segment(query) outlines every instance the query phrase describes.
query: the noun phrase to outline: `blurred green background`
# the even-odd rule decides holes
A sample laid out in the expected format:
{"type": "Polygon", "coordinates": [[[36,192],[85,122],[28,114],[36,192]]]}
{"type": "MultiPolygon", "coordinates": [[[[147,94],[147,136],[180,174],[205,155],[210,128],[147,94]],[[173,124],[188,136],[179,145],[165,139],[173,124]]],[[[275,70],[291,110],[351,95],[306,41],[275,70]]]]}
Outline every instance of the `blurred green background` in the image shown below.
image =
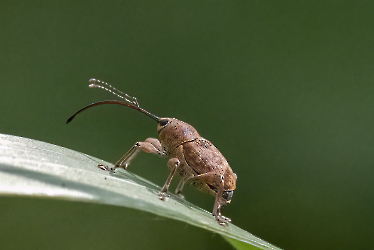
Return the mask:
{"type": "MultiPolygon", "coordinates": [[[[225,156],[239,177],[232,203],[222,211],[238,226],[284,249],[367,249],[372,248],[374,189],[374,3],[369,1],[104,1],[1,1],[0,6],[0,103],[1,111],[0,133],[17,135],[61,145],[114,163],[137,141],[157,136],[155,122],[133,110],[114,105],[97,107],[81,114],[70,125],[65,125],[66,119],[79,108],[96,101],[113,98],[108,92],[87,88],[90,77],[100,79],[137,98],[141,106],[159,116],[175,117],[194,125],[202,136],[212,141],[225,156]]],[[[129,170],[162,186],[167,176],[166,159],[142,153],[133,163],[129,170]]],[[[214,198],[202,194],[190,187],[185,188],[185,198],[207,210],[212,210],[214,198]]],[[[217,249],[217,245],[229,247],[220,237],[200,231],[204,237],[187,239],[206,249],[217,249]]],[[[177,246],[186,241],[185,224],[179,223],[173,230],[181,230],[180,238],[164,236],[169,246],[177,246]]],[[[156,223],[145,215],[137,222],[152,233],[167,222],[160,220],[156,223]]],[[[95,216],[87,216],[86,220],[62,219],[58,223],[67,228],[88,225],[95,216]]],[[[105,220],[110,226],[103,232],[120,232],[125,225],[116,225],[117,216],[107,216],[105,220]]],[[[13,237],[13,243],[17,241],[17,235],[0,225],[1,238],[13,237]]],[[[12,206],[25,207],[15,201],[5,201],[0,210],[12,211],[12,206]]],[[[40,209],[35,202],[27,208],[40,209]]],[[[118,214],[122,209],[106,208],[118,214]]],[[[103,229],[96,223],[98,236],[103,229]]],[[[122,237],[113,237],[112,242],[120,241],[122,237]]],[[[102,245],[92,245],[93,249],[101,249],[102,245]]]]}

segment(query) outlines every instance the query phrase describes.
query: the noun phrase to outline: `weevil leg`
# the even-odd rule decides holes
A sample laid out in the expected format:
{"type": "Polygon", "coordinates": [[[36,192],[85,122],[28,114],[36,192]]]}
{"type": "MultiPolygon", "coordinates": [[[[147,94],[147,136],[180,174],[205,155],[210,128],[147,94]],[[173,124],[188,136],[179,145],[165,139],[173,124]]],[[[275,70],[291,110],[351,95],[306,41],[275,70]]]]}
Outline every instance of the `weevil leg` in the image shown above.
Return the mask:
{"type": "Polygon", "coordinates": [[[122,167],[126,170],[131,161],[137,154],[139,152],[140,146],[141,145],[140,142],[136,142],[133,147],[129,150],[116,162],[115,167],[117,168],[122,167]]]}
{"type": "Polygon", "coordinates": [[[179,183],[175,191],[175,195],[176,194],[182,198],[184,198],[184,197],[181,193],[185,184],[185,182],[186,182],[184,178],[182,178],[179,183]]]}
{"type": "Polygon", "coordinates": [[[186,179],[185,182],[189,184],[193,183],[194,182],[200,182],[208,184],[215,187],[221,186],[221,184],[223,176],[221,175],[219,175],[214,172],[209,172],[202,174],[193,176],[186,179]]]}
{"type": "Polygon", "coordinates": [[[180,163],[179,159],[175,158],[170,158],[167,165],[170,170],[170,171],[169,175],[164,185],[159,194],[161,200],[166,200],[164,199],[168,196],[167,194],[169,187],[173,177],[175,174],[180,164],[180,163]]]}
{"type": "MultiPolygon", "coordinates": [[[[181,164],[180,160],[177,158],[171,158],[170,160],[169,158],[167,165],[170,171],[169,175],[166,180],[164,185],[159,194],[161,200],[166,200],[164,199],[168,196],[167,194],[170,184],[174,176],[181,164]]],[[[183,146],[180,146],[176,148],[176,152],[175,152],[177,157],[181,154],[183,153],[183,146]]]]}
{"type": "Polygon", "coordinates": [[[166,156],[166,151],[162,146],[158,139],[152,138],[148,138],[143,142],[139,142],[135,143],[133,147],[127,152],[116,162],[115,167],[117,168],[121,167],[125,169],[128,167],[132,159],[141,151],[147,152],[148,153],[152,153],[161,156],[166,156]]]}
{"type": "Polygon", "coordinates": [[[203,174],[192,177],[186,180],[189,183],[199,181],[208,184],[212,186],[217,187],[215,197],[215,201],[212,214],[216,219],[220,225],[225,225],[232,221],[228,218],[222,215],[221,214],[220,209],[221,211],[222,206],[226,205],[226,202],[222,197],[224,189],[224,176],[222,175],[218,175],[214,172],[209,172],[204,174],[203,174]]]}
{"type": "Polygon", "coordinates": [[[230,222],[232,220],[222,215],[220,211],[223,205],[227,205],[226,204],[222,199],[223,191],[224,190],[223,185],[222,186],[218,188],[216,195],[215,201],[212,214],[216,219],[220,225],[226,225],[230,222]]]}

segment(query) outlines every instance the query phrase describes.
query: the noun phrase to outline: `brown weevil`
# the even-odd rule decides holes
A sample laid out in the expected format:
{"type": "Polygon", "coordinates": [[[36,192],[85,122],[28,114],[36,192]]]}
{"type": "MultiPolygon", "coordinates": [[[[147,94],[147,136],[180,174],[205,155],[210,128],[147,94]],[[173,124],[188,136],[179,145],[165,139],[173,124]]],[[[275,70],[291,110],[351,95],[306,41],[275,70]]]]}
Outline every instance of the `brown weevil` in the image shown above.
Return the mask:
{"type": "Polygon", "coordinates": [[[174,118],[160,118],[139,107],[136,98],[123,93],[110,85],[99,80],[91,79],[89,87],[94,88],[100,88],[112,93],[124,100],[106,100],[90,104],[74,113],[67,121],[67,123],[71,122],[77,114],[91,107],[106,104],[114,104],[123,105],[139,111],[154,119],[158,123],[157,130],[160,139],[153,138],[149,138],[142,142],[138,142],[116,162],[115,168],[127,168],[132,160],[138,152],[142,151],[169,158],[167,165],[170,171],[170,173],[163,187],[160,192],[160,199],[165,200],[172,179],[175,174],[179,175],[181,179],[176,189],[175,193],[180,194],[185,184],[192,184],[198,189],[211,194],[215,196],[215,200],[212,214],[221,225],[229,223],[231,220],[221,215],[220,209],[231,201],[236,185],[237,177],[220,151],[209,141],[200,136],[196,129],[189,124],[174,118]]]}

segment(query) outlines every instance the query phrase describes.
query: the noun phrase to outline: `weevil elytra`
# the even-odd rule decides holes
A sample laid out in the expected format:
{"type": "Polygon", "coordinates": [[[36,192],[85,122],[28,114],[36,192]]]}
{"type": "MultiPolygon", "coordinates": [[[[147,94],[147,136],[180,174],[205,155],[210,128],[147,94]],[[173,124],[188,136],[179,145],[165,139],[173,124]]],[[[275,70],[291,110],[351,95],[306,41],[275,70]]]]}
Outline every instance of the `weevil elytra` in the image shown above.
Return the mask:
{"type": "Polygon", "coordinates": [[[215,200],[212,214],[221,225],[228,224],[231,220],[221,215],[221,208],[231,202],[234,189],[235,191],[237,177],[220,151],[209,141],[200,136],[196,129],[189,124],[174,118],[161,118],[139,107],[136,97],[132,97],[120,91],[108,84],[96,79],[91,79],[89,87],[94,88],[100,88],[112,93],[124,100],[107,100],[93,103],[75,112],[67,121],[67,123],[71,122],[77,114],[91,107],[106,104],[114,104],[123,105],[139,111],[154,119],[158,123],[157,130],[159,139],[153,138],[149,138],[142,142],[138,142],[116,162],[115,168],[122,168],[127,169],[131,161],[138,152],[142,151],[169,158],[167,165],[170,171],[165,183],[160,192],[160,199],[165,200],[171,181],[175,174],[179,175],[181,179],[175,191],[176,195],[181,193],[185,184],[192,184],[198,189],[211,194],[215,196],[215,200]]]}

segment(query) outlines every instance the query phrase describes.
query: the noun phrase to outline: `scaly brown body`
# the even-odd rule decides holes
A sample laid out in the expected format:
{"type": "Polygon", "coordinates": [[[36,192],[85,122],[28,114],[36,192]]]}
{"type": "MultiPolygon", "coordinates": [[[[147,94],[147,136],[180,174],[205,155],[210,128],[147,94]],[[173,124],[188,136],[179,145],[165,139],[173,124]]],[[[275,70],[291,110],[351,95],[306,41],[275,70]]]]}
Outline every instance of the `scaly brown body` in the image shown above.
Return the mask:
{"type": "MultiPolygon", "coordinates": [[[[91,104],[79,110],[68,119],[68,123],[80,112],[90,107],[103,104],[118,104],[127,106],[146,114],[158,122],[157,131],[159,136],[159,140],[155,138],[149,138],[142,142],[137,142],[115,165],[116,168],[127,168],[132,160],[138,152],[142,151],[169,158],[167,165],[170,170],[170,173],[160,193],[160,199],[165,200],[169,187],[174,175],[179,175],[181,179],[176,189],[175,193],[180,194],[185,184],[191,184],[200,190],[211,194],[215,196],[215,201],[212,213],[220,224],[225,224],[231,220],[221,215],[220,210],[222,207],[230,203],[236,184],[237,177],[220,151],[209,141],[201,137],[194,127],[184,122],[174,118],[160,118],[140,108],[135,98],[118,91],[115,94],[126,100],[126,102],[111,100],[91,104]],[[118,92],[127,96],[125,98],[119,95],[118,92]],[[132,97],[133,101],[126,99],[132,97]]],[[[110,86],[113,90],[109,90],[102,86],[95,84],[91,84],[90,87],[98,87],[113,92],[117,90],[110,86]]],[[[93,79],[89,81],[96,83],[101,81],[93,79]]]]}

